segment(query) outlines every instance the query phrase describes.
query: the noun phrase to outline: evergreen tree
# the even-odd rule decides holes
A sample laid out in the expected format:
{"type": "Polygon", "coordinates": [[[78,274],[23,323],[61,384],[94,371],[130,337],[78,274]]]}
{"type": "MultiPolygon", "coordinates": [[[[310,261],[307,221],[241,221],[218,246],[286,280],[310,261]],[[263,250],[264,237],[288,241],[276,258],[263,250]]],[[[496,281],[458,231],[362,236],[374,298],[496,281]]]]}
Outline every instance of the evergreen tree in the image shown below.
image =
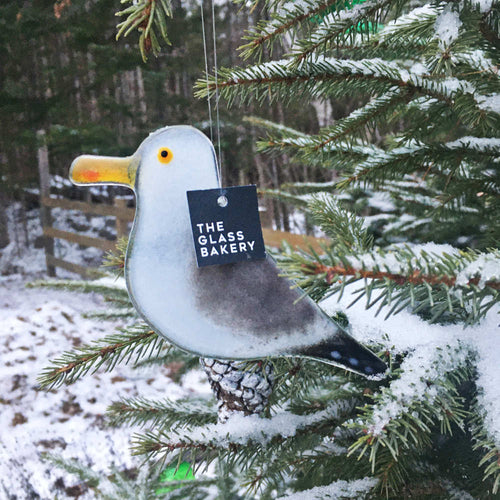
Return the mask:
{"type": "MultiPolygon", "coordinates": [[[[170,498],[204,498],[209,484],[217,489],[217,498],[498,498],[500,494],[500,401],[497,355],[499,349],[498,310],[500,284],[499,217],[499,114],[500,4],[487,0],[454,3],[393,0],[371,0],[361,3],[308,0],[293,3],[267,2],[272,15],[253,29],[242,52],[248,57],[271,58],[274,46],[286,40],[288,56],[240,68],[220,69],[217,82],[220,94],[232,104],[356,97],[356,109],[315,135],[259,119],[251,121],[267,130],[268,137],[258,143],[262,151],[287,155],[298,164],[317,165],[333,174],[331,183],[290,183],[272,194],[296,204],[331,238],[323,255],[284,248],[278,259],[285,273],[296,280],[337,321],[383,356],[391,368],[382,380],[366,379],[322,364],[289,358],[248,363],[241,369],[251,373],[270,363],[273,383],[273,390],[265,416],[233,414],[225,423],[216,423],[216,411],[198,401],[118,401],[109,411],[116,424],[141,423],[149,429],[135,438],[135,452],[173,464],[189,461],[197,478],[168,494],[170,498]],[[212,484],[201,471],[214,462],[216,479],[212,484]]],[[[70,382],[90,369],[134,358],[136,363],[183,359],[185,369],[194,367],[197,359],[168,347],[144,326],[62,357],[41,378],[46,385],[70,382]]],[[[206,80],[199,80],[199,96],[207,95],[206,80]]],[[[69,283],[65,285],[93,289],[98,285],[69,283]]],[[[215,78],[210,78],[208,92],[214,94],[215,78]]],[[[122,291],[118,303],[128,308],[122,291]]]]}

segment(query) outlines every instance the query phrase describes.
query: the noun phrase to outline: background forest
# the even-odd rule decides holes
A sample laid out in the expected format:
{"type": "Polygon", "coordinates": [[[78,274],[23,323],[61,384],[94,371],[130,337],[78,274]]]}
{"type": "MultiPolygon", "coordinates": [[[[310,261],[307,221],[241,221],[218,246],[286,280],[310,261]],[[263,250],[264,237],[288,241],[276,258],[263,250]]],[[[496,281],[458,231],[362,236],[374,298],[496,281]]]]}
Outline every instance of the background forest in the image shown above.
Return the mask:
{"type": "MultiPolygon", "coordinates": [[[[168,124],[190,124],[208,133],[207,102],[193,97],[193,85],[205,69],[199,5],[172,1],[173,17],[167,19],[170,46],[166,46],[158,57],[150,57],[146,65],[142,60],[133,35],[116,41],[117,5],[113,0],[69,1],[40,0],[31,2],[7,2],[0,6],[0,128],[0,164],[2,204],[13,198],[30,207],[25,189],[38,186],[37,157],[37,130],[46,130],[51,174],[66,177],[71,160],[81,152],[108,155],[129,155],[150,131],[168,124]]],[[[273,159],[269,169],[255,149],[257,135],[253,126],[242,121],[244,117],[254,113],[274,120],[283,121],[313,133],[332,119],[332,108],[329,103],[303,106],[302,102],[285,108],[279,102],[264,108],[251,106],[234,108],[229,112],[221,102],[222,145],[224,174],[230,184],[258,183],[259,187],[277,187],[283,182],[323,177],[319,170],[305,166],[280,168],[286,161],[285,155],[273,159]]],[[[242,62],[236,50],[246,29],[260,17],[260,8],[246,13],[230,1],[217,6],[217,48],[219,65],[230,66],[242,62]]],[[[290,224],[285,205],[267,201],[269,220],[287,230],[290,224]]],[[[5,219],[0,226],[5,244],[5,219]]],[[[209,67],[213,66],[213,53],[209,51],[209,67]]],[[[207,22],[207,36],[211,38],[211,24],[207,22]]],[[[83,196],[74,190],[71,196],[83,196]]],[[[344,103],[336,105],[342,110],[344,103]]]]}

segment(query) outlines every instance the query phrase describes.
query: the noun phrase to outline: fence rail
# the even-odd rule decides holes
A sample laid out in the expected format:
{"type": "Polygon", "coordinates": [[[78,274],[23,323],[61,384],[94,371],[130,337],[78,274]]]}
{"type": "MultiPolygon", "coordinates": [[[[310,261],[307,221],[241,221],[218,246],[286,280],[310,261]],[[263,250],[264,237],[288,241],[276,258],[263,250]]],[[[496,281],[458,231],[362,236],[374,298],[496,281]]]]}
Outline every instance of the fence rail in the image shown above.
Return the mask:
{"type": "MultiPolygon", "coordinates": [[[[74,210],[93,215],[115,217],[117,238],[128,235],[128,223],[134,219],[135,209],[126,206],[126,200],[116,199],[114,205],[77,201],[47,196],[42,196],[40,200],[43,212],[50,214],[43,226],[44,237],[48,240],[61,239],[84,246],[97,248],[107,252],[116,249],[116,240],[92,237],[51,227],[50,208],[60,208],[68,210],[74,210]]],[[[282,231],[278,231],[268,228],[263,228],[263,235],[265,244],[271,247],[279,247],[284,240],[293,247],[305,249],[312,247],[316,252],[321,252],[321,246],[326,240],[309,236],[305,236],[282,231]]],[[[94,267],[87,267],[55,257],[53,251],[54,247],[53,243],[45,246],[47,267],[49,275],[55,275],[55,269],[59,267],[78,274],[84,277],[92,277],[98,274],[99,270],[94,267]],[[53,274],[50,274],[50,269],[54,270],[53,274]]]]}

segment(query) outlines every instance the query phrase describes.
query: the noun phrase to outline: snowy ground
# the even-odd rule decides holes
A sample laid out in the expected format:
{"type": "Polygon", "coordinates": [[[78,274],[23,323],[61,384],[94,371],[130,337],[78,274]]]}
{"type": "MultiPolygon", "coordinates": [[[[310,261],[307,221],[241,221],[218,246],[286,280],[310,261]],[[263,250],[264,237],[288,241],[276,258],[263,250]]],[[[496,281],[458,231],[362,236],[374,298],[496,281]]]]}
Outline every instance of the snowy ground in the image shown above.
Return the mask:
{"type": "MultiPolygon", "coordinates": [[[[0,403],[2,410],[0,416],[0,498],[39,498],[46,499],[74,497],[78,490],[78,479],[42,460],[40,454],[49,451],[91,466],[96,471],[107,471],[112,463],[120,469],[133,467],[138,464],[129,453],[129,441],[134,429],[124,428],[115,429],[106,427],[103,415],[107,406],[121,396],[165,397],[178,398],[194,391],[208,394],[210,390],[201,373],[196,372],[189,375],[178,385],[170,379],[168,367],[133,370],[125,366],[119,366],[110,373],[99,373],[86,377],[73,385],[48,392],[38,390],[36,378],[49,361],[78,345],[90,342],[112,332],[119,324],[81,318],[81,314],[104,307],[100,296],[42,289],[29,289],[25,288],[26,278],[12,276],[0,278],[0,323],[2,331],[0,343],[0,403]]],[[[84,492],[80,499],[92,498],[91,492],[84,492]]]]}

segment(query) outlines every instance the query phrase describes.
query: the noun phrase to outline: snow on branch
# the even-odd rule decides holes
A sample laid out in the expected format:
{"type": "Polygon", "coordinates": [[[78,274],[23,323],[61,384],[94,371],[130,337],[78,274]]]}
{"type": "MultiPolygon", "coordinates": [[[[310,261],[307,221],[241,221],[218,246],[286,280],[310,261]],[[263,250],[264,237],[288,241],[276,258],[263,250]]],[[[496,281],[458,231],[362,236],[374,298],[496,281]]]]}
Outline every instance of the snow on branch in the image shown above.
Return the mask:
{"type": "Polygon", "coordinates": [[[207,404],[207,400],[171,400],[167,399],[161,400],[150,400],[143,398],[123,398],[119,401],[115,401],[107,410],[110,420],[110,424],[114,426],[118,426],[125,423],[129,425],[143,425],[147,424],[153,426],[161,425],[163,427],[181,423],[182,426],[191,427],[217,421],[217,412],[207,404]]]}
{"type": "Polygon", "coordinates": [[[348,10],[342,10],[332,13],[325,17],[321,26],[310,36],[306,39],[297,42],[293,50],[297,62],[302,61],[315,52],[318,48],[322,48],[344,36],[360,23],[370,20],[376,21],[381,12],[392,0],[370,0],[360,4],[355,5],[348,10]]]}
{"type": "Polygon", "coordinates": [[[480,96],[476,96],[476,100],[480,109],[500,114],[500,94],[492,94],[490,95],[480,96]]]}
{"type": "Polygon", "coordinates": [[[277,12],[271,14],[271,19],[259,22],[244,39],[250,42],[238,48],[242,51],[241,56],[245,59],[257,52],[261,56],[264,45],[272,48],[272,42],[289,30],[296,27],[305,21],[309,21],[314,16],[327,12],[333,6],[338,4],[338,0],[300,0],[285,3],[277,12]]]}
{"type": "MultiPolygon", "coordinates": [[[[456,95],[475,92],[475,88],[470,82],[456,78],[435,79],[430,75],[423,74],[419,65],[408,69],[398,63],[377,58],[354,60],[317,56],[302,60],[299,65],[288,59],[268,62],[244,68],[220,69],[217,82],[220,94],[231,103],[237,97],[248,102],[253,100],[260,101],[269,98],[274,99],[279,96],[285,99],[297,98],[297,92],[314,97],[324,96],[339,97],[353,93],[357,86],[360,93],[380,93],[393,91],[397,88],[402,88],[438,99],[451,106],[456,95]]],[[[196,96],[201,97],[213,96],[216,88],[215,77],[209,76],[208,85],[206,79],[198,79],[196,86],[196,96]]]]}
{"type": "Polygon", "coordinates": [[[483,50],[476,49],[462,52],[454,51],[451,55],[452,62],[456,64],[459,63],[466,64],[473,69],[477,71],[487,73],[491,77],[493,76],[498,78],[498,69],[494,62],[487,56],[483,50]]]}
{"type": "Polygon", "coordinates": [[[377,479],[369,477],[349,481],[339,480],[326,486],[319,486],[306,490],[301,491],[285,496],[279,497],[279,500],[315,500],[348,498],[359,499],[364,499],[378,483],[377,479]]]}
{"type": "Polygon", "coordinates": [[[370,436],[380,436],[388,431],[387,427],[404,413],[410,413],[416,410],[420,403],[425,400],[426,405],[436,407],[435,401],[439,401],[441,408],[437,410],[445,413],[452,408],[446,402],[449,392],[449,386],[446,382],[448,373],[458,371],[463,372],[468,359],[469,351],[456,339],[452,339],[452,334],[448,333],[448,335],[439,339],[442,346],[438,349],[431,343],[421,346],[412,353],[407,355],[400,366],[401,376],[392,382],[377,395],[376,403],[368,414],[356,424],[363,427],[370,436]]]}
{"type": "Polygon", "coordinates": [[[493,153],[500,154],[500,138],[486,138],[478,137],[464,136],[454,141],[445,143],[444,148],[451,150],[462,149],[467,150],[471,150],[476,152],[485,153],[493,153]]]}
{"type": "Polygon", "coordinates": [[[351,411],[356,406],[357,398],[339,400],[331,404],[325,409],[311,414],[299,415],[285,411],[277,414],[270,418],[262,418],[257,415],[244,416],[236,413],[231,415],[225,423],[210,424],[188,429],[179,428],[171,429],[168,433],[164,431],[157,433],[149,432],[143,436],[137,435],[135,449],[140,453],[162,454],[181,449],[198,449],[204,451],[212,449],[233,449],[253,443],[265,447],[274,440],[282,441],[294,437],[297,433],[325,423],[329,425],[351,411]]]}
{"type": "Polygon", "coordinates": [[[341,299],[346,291],[346,287],[363,279],[363,286],[358,289],[350,304],[354,304],[366,295],[366,308],[378,306],[377,314],[383,309],[387,310],[386,319],[409,308],[415,313],[425,310],[429,311],[431,323],[448,314],[461,314],[465,323],[477,323],[495,305],[500,295],[500,254],[494,250],[491,254],[482,254],[471,251],[459,253],[450,246],[426,245],[401,246],[395,245],[385,250],[378,249],[361,255],[354,255],[344,246],[334,245],[321,260],[315,255],[301,254],[280,263],[290,277],[297,280],[299,285],[319,298],[336,295],[341,299]],[[465,273],[466,278],[462,278],[461,271],[465,273]],[[468,266],[477,260],[477,265],[468,266]]]}
{"type": "Polygon", "coordinates": [[[435,29],[435,37],[438,41],[440,49],[444,50],[458,38],[459,30],[462,25],[462,23],[459,17],[459,13],[455,10],[453,10],[453,4],[450,3],[437,15],[434,27],[435,29]]]}
{"type": "Polygon", "coordinates": [[[414,9],[407,14],[401,15],[396,19],[387,23],[381,31],[375,35],[375,39],[380,43],[390,42],[391,43],[395,40],[399,43],[401,38],[406,40],[410,37],[422,37],[422,33],[429,31],[429,28],[433,26],[438,12],[436,8],[428,4],[414,9]]]}
{"type": "MultiPolygon", "coordinates": [[[[338,151],[342,144],[339,139],[344,139],[349,142],[354,138],[348,136],[361,130],[363,130],[363,126],[374,121],[384,115],[393,112],[395,106],[405,102],[408,98],[408,93],[401,89],[394,89],[381,96],[373,99],[364,106],[355,110],[346,117],[339,120],[335,125],[321,129],[318,135],[310,136],[303,134],[299,137],[295,135],[290,138],[282,135],[278,138],[269,138],[268,140],[259,142],[259,147],[266,150],[277,148],[296,147],[300,149],[306,149],[313,153],[319,150],[332,151],[338,151]]],[[[366,150],[366,154],[371,154],[373,146],[370,146],[370,151],[366,150]]],[[[359,144],[359,147],[367,147],[359,144]]]]}
{"type": "Polygon", "coordinates": [[[495,290],[500,290],[500,255],[496,252],[492,254],[478,254],[474,252],[450,255],[446,254],[438,255],[428,252],[423,249],[418,252],[418,246],[414,249],[408,245],[401,249],[394,249],[384,252],[382,250],[357,256],[345,256],[345,260],[349,265],[343,265],[331,266],[319,263],[307,272],[318,274],[326,274],[327,283],[334,283],[341,276],[353,276],[359,279],[390,280],[400,285],[409,284],[416,285],[425,284],[436,286],[443,284],[449,287],[476,287],[480,289],[491,288],[495,290]],[[435,271],[455,269],[459,271],[454,275],[437,273],[435,271]]]}
{"type": "Polygon", "coordinates": [[[315,136],[306,136],[302,137],[288,137],[271,139],[258,142],[259,151],[270,152],[276,149],[289,154],[294,154],[301,152],[307,154],[310,150],[313,154],[318,148],[319,144],[323,153],[339,153],[366,156],[377,154],[384,154],[383,150],[372,144],[363,144],[359,139],[352,137],[347,137],[343,140],[334,141],[334,140],[325,139],[323,144],[321,144],[322,139],[315,136]]]}
{"type": "Polygon", "coordinates": [[[442,157],[442,163],[447,157],[456,158],[456,151],[460,150],[472,159],[477,159],[478,155],[486,157],[500,155],[500,138],[463,137],[454,141],[442,144],[428,144],[416,141],[412,141],[403,146],[371,156],[357,165],[353,175],[342,181],[339,186],[343,187],[353,182],[371,178],[380,177],[384,170],[394,175],[395,168],[404,166],[407,171],[412,171],[419,166],[425,164],[428,160],[433,162],[437,165],[436,158],[442,157]]]}

